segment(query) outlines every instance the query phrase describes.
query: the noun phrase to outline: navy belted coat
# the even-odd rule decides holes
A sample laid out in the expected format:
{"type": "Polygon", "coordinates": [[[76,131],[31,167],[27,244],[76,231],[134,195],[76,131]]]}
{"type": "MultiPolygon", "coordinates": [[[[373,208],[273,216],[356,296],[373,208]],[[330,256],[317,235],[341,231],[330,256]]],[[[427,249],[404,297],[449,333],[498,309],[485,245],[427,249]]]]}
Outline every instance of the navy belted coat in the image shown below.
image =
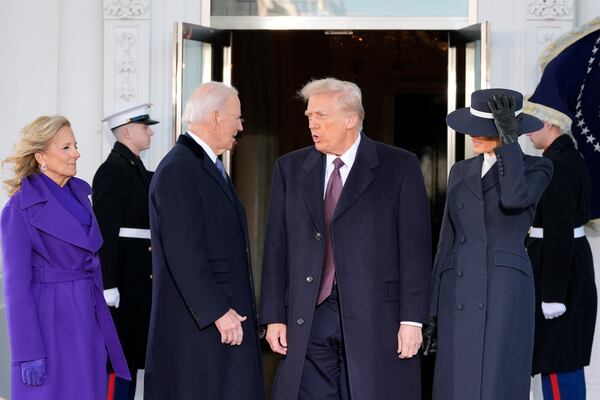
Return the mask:
{"type": "Polygon", "coordinates": [[[523,243],[534,216],[536,205],[552,176],[552,165],[547,159],[523,155],[517,143],[496,147],[497,163],[481,178],[483,155],[456,163],[450,172],[446,204],[434,269],[431,314],[438,317],[438,346],[434,380],[434,400],[484,400],[528,399],[529,395],[534,329],[534,284],[531,265],[523,243]]]}

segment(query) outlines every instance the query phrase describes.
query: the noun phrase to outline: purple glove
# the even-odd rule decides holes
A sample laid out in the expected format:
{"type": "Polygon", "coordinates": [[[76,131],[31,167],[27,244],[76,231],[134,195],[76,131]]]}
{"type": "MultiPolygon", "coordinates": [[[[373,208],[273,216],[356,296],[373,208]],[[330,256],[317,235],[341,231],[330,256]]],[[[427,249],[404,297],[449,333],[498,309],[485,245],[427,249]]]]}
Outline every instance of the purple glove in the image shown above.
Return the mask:
{"type": "Polygon", "coordinates": [[[42,384],[45,373],[45,359],[44,358],[40,359],[21,363],[21,375],[22,383],[31,386],[38,386],[42,384]]]}

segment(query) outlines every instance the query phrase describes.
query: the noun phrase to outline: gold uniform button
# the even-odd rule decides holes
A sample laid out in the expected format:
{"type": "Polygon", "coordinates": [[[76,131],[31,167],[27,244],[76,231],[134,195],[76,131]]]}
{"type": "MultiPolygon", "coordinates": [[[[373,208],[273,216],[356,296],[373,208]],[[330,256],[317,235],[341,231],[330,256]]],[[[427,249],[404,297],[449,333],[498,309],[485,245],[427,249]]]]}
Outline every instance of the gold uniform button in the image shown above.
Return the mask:
{"type": "Polygon", "coordinates": [[[152,251],[152,247],[150,245],[148,248],[149,253],[150,252],[152,251]]]}
{"type": "Polygon", "coordinates": [[[149,277],[151,279],[153,279],[153,275],[151,273],[149,277]]]}

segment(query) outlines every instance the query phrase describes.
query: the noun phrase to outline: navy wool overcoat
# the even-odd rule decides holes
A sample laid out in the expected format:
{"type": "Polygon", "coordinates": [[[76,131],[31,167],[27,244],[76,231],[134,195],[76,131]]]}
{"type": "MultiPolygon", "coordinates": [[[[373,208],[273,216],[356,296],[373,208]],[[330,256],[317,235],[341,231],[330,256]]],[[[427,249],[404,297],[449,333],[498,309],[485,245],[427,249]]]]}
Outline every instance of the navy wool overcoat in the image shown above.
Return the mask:
{"type": "Polygon", "coordinates": [[[153,296],[146,362],[144,395],[146,400],[263,400],[262,376],[249,253],[246,218],[244,208],[233,188],[227,184],[210,158],[190,136],[181,135],[175,146],[160,163],[152,179],[150,190],[150,214],[153,254],[153,296]],[[242,345],[237,346],[223,345],[214,322],[227,312],[231,307],[248,319],[242,323],[244,334],[242,345]]]}
{"type": "MultiPolygon", "coordinates": [[[[399,359],[397,352],[397,334],[401,321],[423,322],[427,317],[431,252],[429,205],[418,160],[412,153],[371,140],[363,134],[356,157],[338,201],[331,228],[349,385],[353,400],[420,400],[420,367],[418,358],[399,359]]],[[[326,157],[312,146],[291,153],[277,160],[273,178],[264,255],[260,323],[287,323],[287,356],[281,362],[274,383],[272,400],[289,400],[297,398],[321,277],[324,255],[324,233],[323,201],[326,157]]]]}
{"type": "Polygon", "coordinates": [[[524,241],[534,216],[536,205],[552,176],[552,164],[547,159],[523,155],[517,143],[500,146],[495,149],[497,163],[481,178],[483,155],[456,163],[450,171],[447,199],[436,258],[434,265],[431,314],[438,317],[438,345],[434,381],[434,400],[524,400],[529,398],[534,328],[534,284],[531,264],[524,245],[524,241]]]}

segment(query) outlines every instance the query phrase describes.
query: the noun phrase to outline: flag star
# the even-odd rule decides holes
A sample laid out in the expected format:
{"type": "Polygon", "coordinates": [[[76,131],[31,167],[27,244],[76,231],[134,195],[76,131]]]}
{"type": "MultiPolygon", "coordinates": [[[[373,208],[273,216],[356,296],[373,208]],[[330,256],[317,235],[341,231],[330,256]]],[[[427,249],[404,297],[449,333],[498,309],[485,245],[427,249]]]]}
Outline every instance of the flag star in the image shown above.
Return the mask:
{"type": "Polygon", "coordinates": [[[587,68],[587,73],[589,74],[591,72],[592,68],[591,66],[587,68]]]}
{"type": "Polygon", "coordinates": [[[576,107],[576,108],[578,111],[581,107],[581,101],[578,101],[576,107]]]}
{"type": "Polygon", "coordinates": [[[592,57],[588,60],[588,64],[592,64],[595,60],[595,59],[596,58],[592,57]]]}
{"type": "Polygon", "coordinates": [[[587,138],[587,143],[591,143],[593,144],[596,139],[595,138],[592,134],[586,136],[587,138]]]}
{"type": "Polygon", "coordinates": [[[578,120],[577,126],[579,127],[583,127],[585,125],[585,121],[583,119],[579,119],[581,120],[578,120]]]}
{"type": "Polygon", "coordinates": [[[598,37],[596,41],[597,44],[600,43],[600,37],[598,37]]]}
{"type": "Polygon", "coordinates": [[[594,143],[594,151],[596,151],[600,152],[600,143],[596,143],[595,145],[594,143]]]}
{"type": "Polygon", "coordinates": [[[591,131],[586,127],[583,128],[581,133],[584,135],[586,135],[591,131]]]}
{"type": "Polygon", "coordinates": [[[576,116],[577,119],[582,116],[582,114],[581,110],[578,110],[575,116],[576,116]]]}
{"type": "Polygon", "coordinates": [[[596,46],[594,46],[592,50],[593,54],[596,54],[597,50],[598,52],[598,47],[596,46]]]}

